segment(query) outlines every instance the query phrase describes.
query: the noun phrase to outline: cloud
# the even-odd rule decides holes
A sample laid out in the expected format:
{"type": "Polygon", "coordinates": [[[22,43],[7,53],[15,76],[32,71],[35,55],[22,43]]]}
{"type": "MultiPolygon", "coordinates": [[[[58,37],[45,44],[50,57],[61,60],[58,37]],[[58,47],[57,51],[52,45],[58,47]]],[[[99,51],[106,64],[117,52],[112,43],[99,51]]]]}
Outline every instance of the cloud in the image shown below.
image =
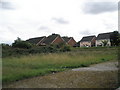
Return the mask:
{"type": "MultiPolygon", "coordinates": [[[[5,42],[7,43],[8,41],[12,42],[18,37],[19,37],[24,40],[28,39],[29,38],[43,36],[45,35],[46,36],[50,35],[52,33],[57,33],[61,35],[62,36],[71,36],[75,38],[76,40],[80,40],[82,37],[82,36],[95,34],[97,33],[106,32],[114,30],[116,30],[117,26],[117,22],[116,21],[118,20],[117,15],[118,15],[117,12],[113,12],[101,14],[95,14],[90,15],[86,13],[82,13],[82,11],[81,11],[84,4],[86,7],[87,8],[93,7],[89,5],[86,5],[86,3],[91,2],[96,3],[92,1],[94,0],[69,0],[0,0],[0,4],[2,5],[1,1],[3,2],[7,2],[8,6],[5,4],[4,3],[4,7],[6,6],[7,8],[0,7],[1,12],[3,12],[4,13],[0,13],[0,23],[0,34],[1,32],[0,39],[0,43],[4,41],[5,42]],[[108,26],[106,29],[106,27],[103,20],[105,20],[108,25],[108,26]],[[109,25],[113,25],[112,29],[109,25]],[[14,7],[15,9],[15,10],[13,9],[14,7]],[[2,25],[2,29],[1,27],[2,25]]],[[[104,1],[102,0],[95,0],[98,1],[102,2],[104,1]]],[[[110,5],[106,5],[107,8],[110,5]]],[[[105,0],[104,0],[105,3],[107,1],[105,0]]],[[[96,7],[93,8],[97,8],[97,5],[96,7]]],[[[113,3],[114,0],[112,0],[113,3]]]]}
{"type": "Polygon", "coordinates": [[[14,5],[10,2],[6,1],[0,1],[0,9],[8,10],[15,9],[14,5]]]}
{"type": "Polygon", "coordinates": [[[88,30],[83,30],[85,31],[81,31],[80,34],[85,35],[91,35],[91,32],[88,30]]]}
{"type": "Polygon", "coordinates": [[[40,26],[39,30],[47,30],[50,29],[46,26],[40,26]]]}
{"type": "Polygon", "coordinates": [[[83,12],[89,14],[98,14],[106,12],[110,12],[117,11],[118,10],[117,5],[117,3],[113,2],[86,2],[84,8],[83,7],[83,12]]]}
{"type": "Polygon", "coordinates": [[[64,18],[53,18],[51,19],[60,24],[67,24],[70,23],[66,20],[64,20],[64,18]]]}
{"type": "Polygon", "coordinates": [[[43,35],[46,33],[51,33],[52,32],[50,27],[49,29],[49,26],[45,25],[47,26],[42,25],[38,27],[37,30],[38,32],[43,33],[45,33],[43,35]]]}

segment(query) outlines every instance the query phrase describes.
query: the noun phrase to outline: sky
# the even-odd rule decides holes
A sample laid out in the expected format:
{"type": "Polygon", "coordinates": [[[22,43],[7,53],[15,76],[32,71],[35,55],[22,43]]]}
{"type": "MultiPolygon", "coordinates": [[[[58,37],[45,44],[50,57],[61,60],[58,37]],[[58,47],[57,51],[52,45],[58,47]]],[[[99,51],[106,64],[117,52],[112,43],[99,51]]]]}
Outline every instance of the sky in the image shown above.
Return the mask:
{"type": "Polygon", "coordinates": [[[73,37],[76,41],[80,41],[83,36],[96,35],[96,36],[100,33],[112,32],[113,31],[118,30],[118,1],[120,0],[0,0],[0,43],[5,43],[10,44],[12,43],[19,37],[23,40],[36,37],[47,36],[51,35],[53,33],[59,34],[63,36],[73,37]]]}

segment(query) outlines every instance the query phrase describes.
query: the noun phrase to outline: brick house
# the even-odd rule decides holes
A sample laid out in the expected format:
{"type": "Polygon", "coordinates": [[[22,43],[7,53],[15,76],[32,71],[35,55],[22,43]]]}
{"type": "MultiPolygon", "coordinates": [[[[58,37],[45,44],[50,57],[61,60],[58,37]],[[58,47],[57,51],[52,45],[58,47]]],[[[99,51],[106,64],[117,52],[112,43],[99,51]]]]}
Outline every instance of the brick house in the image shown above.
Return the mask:
{"type": "Polygon", "coordinates": [[[110,33],[102,33],[98,34],[97,38],[96,39],[96,47],[99,46],[104,46],[103,43],[103,41],[107,41],[106,47],[107,46],[111,46],[110,37],[110,36],[112,32],[108,32],[110,33]]]}
{"type": "Polygon", "coordinates": [[[77,43],[76,42],[73,37],[62,37],[66,43],[67,44],[71,46],[73,46],[77,43]]]}
{"type": "Polygon", "coordinates": [[[53,44],[57,44],[64,43],[64,41],[62,37],[58,34],[51,34],[53,35],[49,35],[45,40],[41,42],[41,44],[48,45],[53,44]]]}
{"type": "Polygon", "coordinates": [[[80,42],[80,47],[91,47],[95,46],[96,36],[94,35],[92,36],[87,36],[82,38],[80,42]]]}
{"type": "Polygon", "coordinates": [[[63,38],[58,34],[51,34],[53,35],[49,35],[47,38],[46,36],[33,38],[26,40],[27,41],[30,43],[41,46],[46,45],[55,44],[64,43],[65,42],[63,38]]]}
{"type": "Polygon", "coordinates": [[[46,38],[46,36],[44,36],[42,37],[31,38],[25,41],[27,41],[27,42],[37,45],[41,45],[41,41],[42,43],[46,38]]]}

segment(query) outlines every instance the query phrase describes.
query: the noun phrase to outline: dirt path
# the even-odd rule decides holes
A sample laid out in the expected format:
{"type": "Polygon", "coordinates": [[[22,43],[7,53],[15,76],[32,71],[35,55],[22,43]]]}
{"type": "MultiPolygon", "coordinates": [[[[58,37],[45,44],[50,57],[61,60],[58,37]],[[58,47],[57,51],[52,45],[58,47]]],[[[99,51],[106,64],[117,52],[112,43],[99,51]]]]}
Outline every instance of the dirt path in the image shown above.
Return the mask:
{"type": "Polygon", "coordinates": [[[113,62],[107,62],[99,64],[93,65],[89,67],[73,69],[71,70],[57,73],[44,76],[35,77],[30,79],[21,80],[3,87],[12,88],[113,88],[117,86],[118,80],[117,82],[118,78],[117,79],[118,75],[118,70],[117,66],[118,64],[119,63],[111,61],[113,62]]]}

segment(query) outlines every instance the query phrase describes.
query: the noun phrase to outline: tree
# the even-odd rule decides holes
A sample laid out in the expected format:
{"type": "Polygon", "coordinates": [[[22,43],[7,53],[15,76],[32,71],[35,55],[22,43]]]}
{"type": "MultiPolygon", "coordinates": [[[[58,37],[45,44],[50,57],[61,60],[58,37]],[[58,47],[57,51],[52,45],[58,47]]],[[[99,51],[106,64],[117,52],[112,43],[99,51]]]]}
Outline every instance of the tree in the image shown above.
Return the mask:
{"type": "Polygon", "coordinates": [[[1,44],[0,44],[2,47],[2,49],[10,49],[12,47],[8,44],[3,43],[1,44]]]}
{"type": "Polygon", "coordinates": [[[117,31],[115,31],[111,33],[110,38],[111,44],[112,46],[116,46],[120,45],[120,33],[117,31]]]}
{"type": "Polygon", "coordinates": [[[12,47],[17,48],[21,48],[28,49],[32,47],[32,45],[31,44],[27,42],[22,40],[18,37],[14,42],[13,44],[12,42],[12,47]]]}
{"type": "Polygon", "coordinates": [[[102,42],[103,46],[107,46],[108,40],[103,40],[102,42]]]}

